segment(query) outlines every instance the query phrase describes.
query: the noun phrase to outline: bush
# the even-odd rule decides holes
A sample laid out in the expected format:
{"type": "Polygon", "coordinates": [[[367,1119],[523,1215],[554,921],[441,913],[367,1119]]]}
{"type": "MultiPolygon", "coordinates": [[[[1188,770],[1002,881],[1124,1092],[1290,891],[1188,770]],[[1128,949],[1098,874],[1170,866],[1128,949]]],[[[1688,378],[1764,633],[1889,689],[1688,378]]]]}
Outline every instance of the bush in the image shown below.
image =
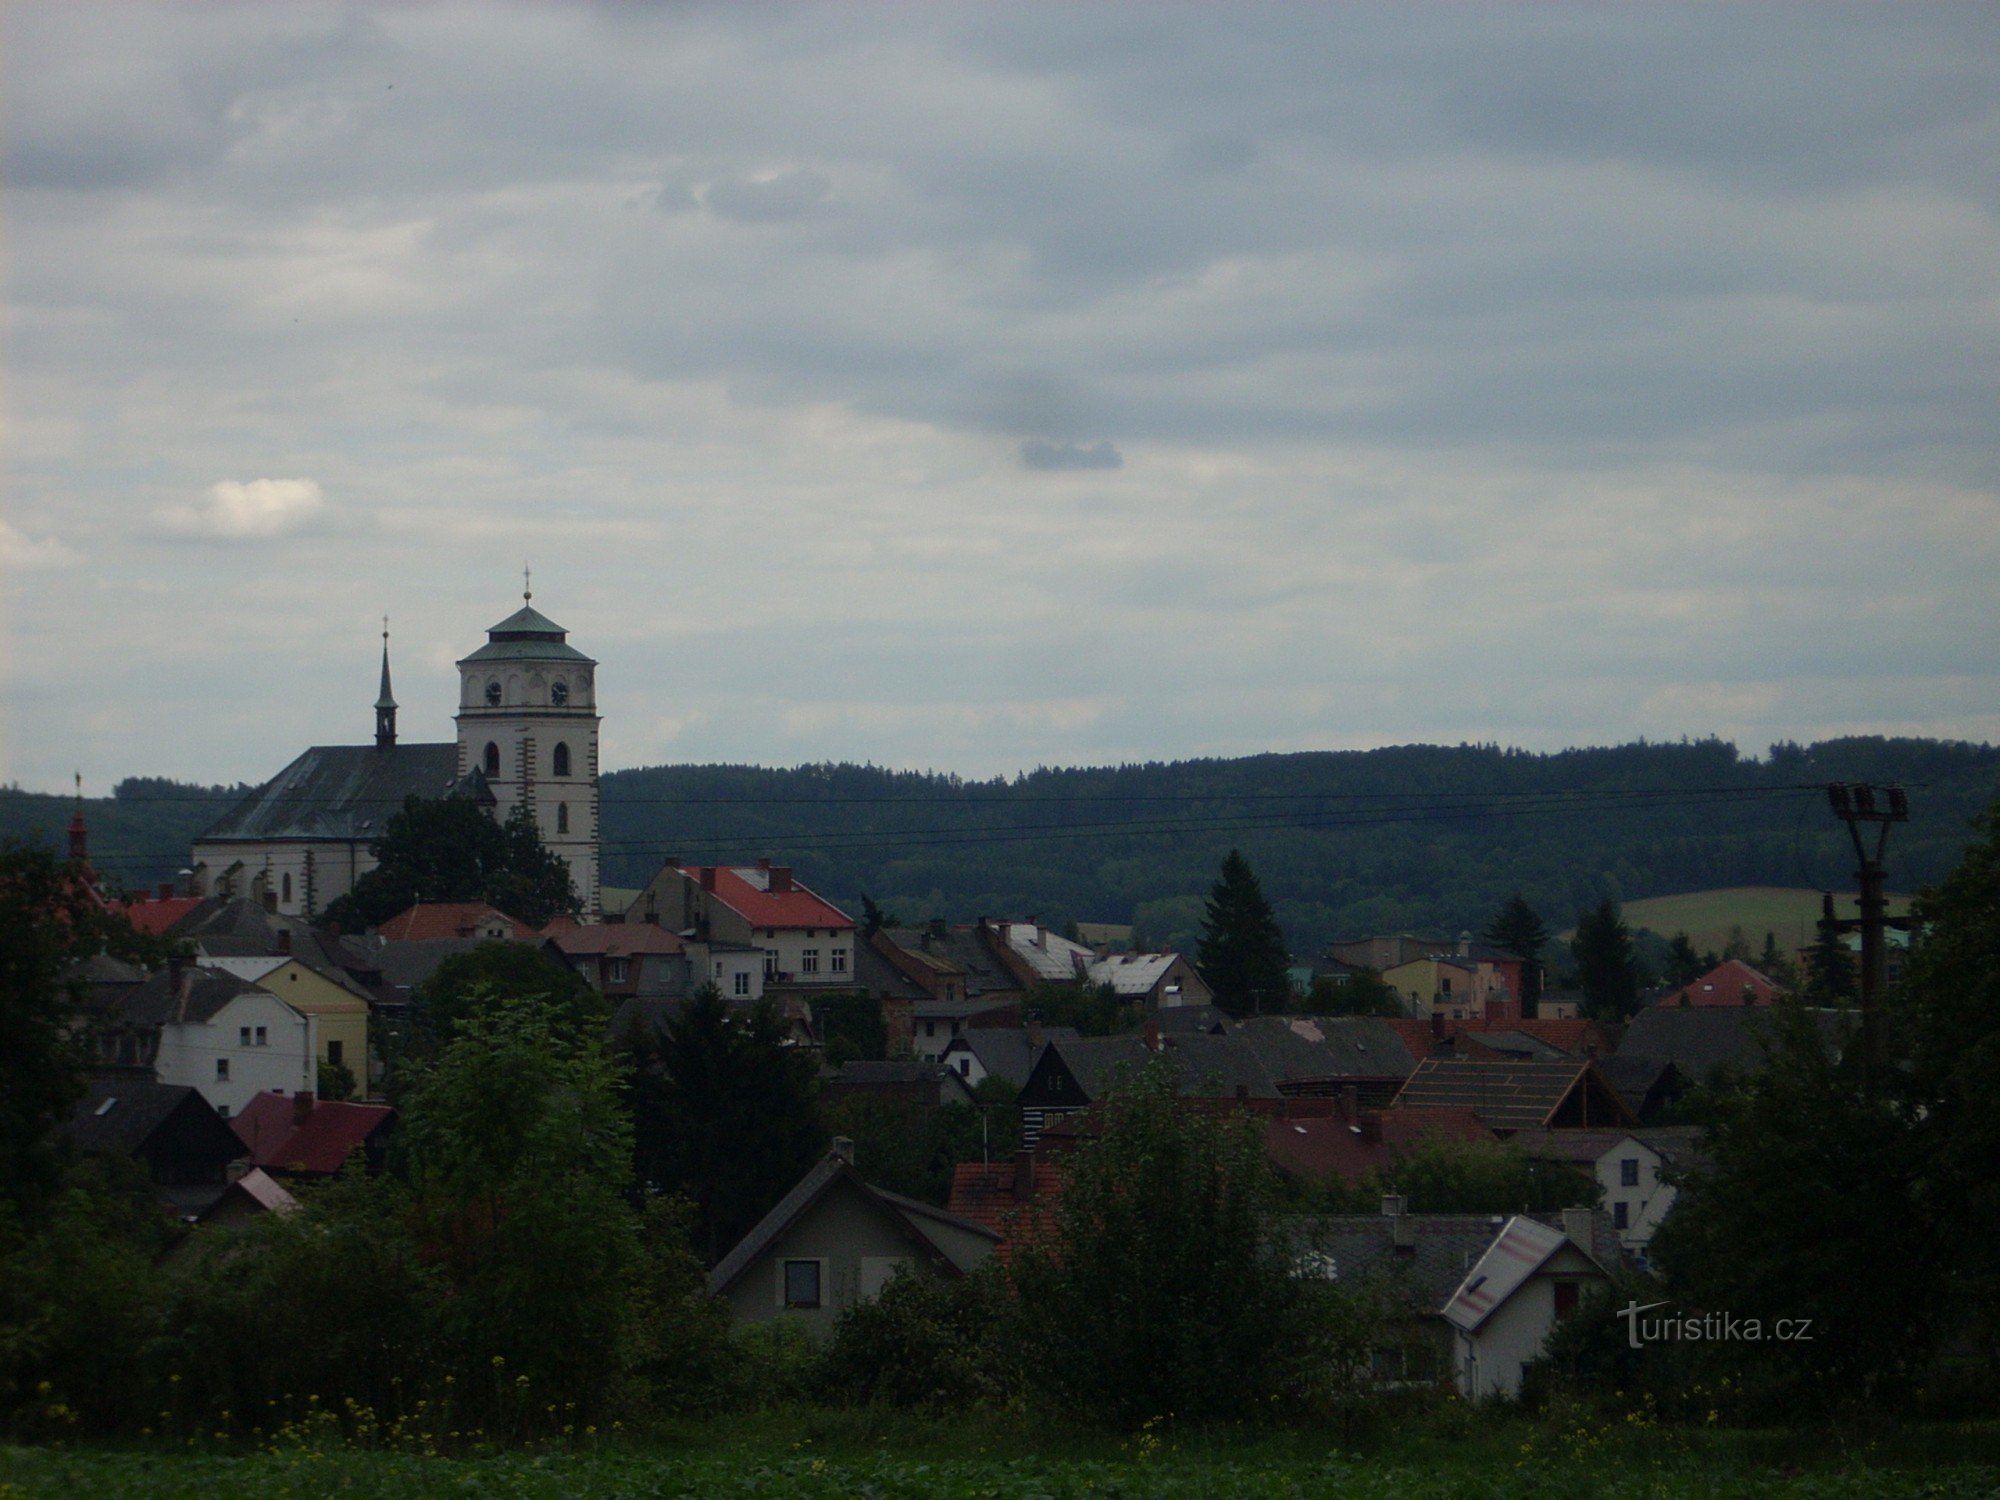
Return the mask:
{"type": "Polygon", "coordinates": [[[1009,1336],[1011,1301],[1000,1275],[989,1268],[951,1279],[906,1268],[898,1273],[876,1299],[852,1307],[840,1318],[820,1366],[819,1383],[824,1399],[862,1403],[873,1402],[938,1413],[1005,1404],[1022,1392],[1022,1373],[1009,1336]]]}

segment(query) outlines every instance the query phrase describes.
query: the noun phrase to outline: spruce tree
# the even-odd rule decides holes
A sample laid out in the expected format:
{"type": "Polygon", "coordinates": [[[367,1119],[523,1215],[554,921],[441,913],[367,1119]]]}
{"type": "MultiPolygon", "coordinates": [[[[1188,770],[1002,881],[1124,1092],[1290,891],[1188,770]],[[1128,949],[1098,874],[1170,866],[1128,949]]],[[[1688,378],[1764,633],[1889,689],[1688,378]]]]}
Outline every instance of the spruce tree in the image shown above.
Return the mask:
{"type": "Polygon", "coordinates": [[[1617,1022],[1629,1018],[1638,1008],[1639,966],[1631,935],[1616,902],[1607,899],[1592,911],[1580,914],[1571,947],[1587,1012],[1594,1019],[1617,1022]]]}
{"type": "Polygon", "coordinates": [[[1539,955],[1550,936],[1538,914],[1518,890],[1506,902],[1482,935],[1483,940],[1520,956],[1523,961],[1520,996],[1523,1016],[1533,1016],[1543,987],[1543,973],[1539,955]]]}
{"type": "Polygon", "coordinates": [[[1220,877],[1211,892],[1196,955],[1196,968],[1214,993],[1216,1005],[1234,1016],[1283,1011],[1289,995],[1289,955],[1272,909],[1247,861],[1234,849],[1222,864],[1220,877]]]}

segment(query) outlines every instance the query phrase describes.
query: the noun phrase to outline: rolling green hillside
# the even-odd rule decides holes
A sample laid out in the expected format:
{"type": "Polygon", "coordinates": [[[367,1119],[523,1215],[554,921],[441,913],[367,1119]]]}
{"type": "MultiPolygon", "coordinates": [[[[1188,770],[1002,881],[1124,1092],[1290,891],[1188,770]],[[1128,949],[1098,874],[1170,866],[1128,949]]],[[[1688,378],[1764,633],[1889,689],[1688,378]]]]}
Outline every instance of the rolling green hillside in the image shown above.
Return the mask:
{"type": "MultiPolygon", "coordinates": [[[[1793,953],[1815,942],[1822,900],[1818,890],[1774,887],[1737,887],[1642,899],[1625,904],[1622,915],[1632,929],[1646,928],[1667,937],[1685,931],[1697,952],[1722,951],[1738,926],[1754,951],[1760,949],[1766,932],[1774,935],[1781,950],[1793,953]]],[[[1857,915],[1856,900],[1849,894],[1836,899],[1837,915],[1849,919],[1857,915]]],[[[1908,907],[1908,897],[1890,897],[1891,914],[1902,914],[1908,907]]]]}
{"type": "MultiPolygon", "coordinates": [[[[1141,941],[1191,945],[1221,858],[1240,847],[1257,872],[1296,953],[1318,952],[1330,939],[1376,931],[1454,932],[1482,927],[1512,891],[1521,891],[1555,931],[1607,895],[1631,906],[1653,897],[1736,888],[1851,888],[1853,851],[1816,785],[1831,780],[1906,783],[1914,817],[1890,842],[1890,882],[1907,891],[1943,876],[1967,842],[1970,819],[2000,793],[2000,748],[1929,740],[1858,738],[1776,748],[1757,760],[1716,739],[1534,754],[1490,746],[1410,747],[1075,769],[1045,769],[991,782],[862,766],[662,766],[603,776],[604,884],[641,886],[667,857],[745,861],[766,855],[857,914],[863,893],[905,920],[1003,915],[1136,924],[1141,941]]],[[[236,791],[128,780],[114,798],[86,802],[98,865],[138,886],[170,876],[188,859],[188,843],[236,791]]],[[[0,835],[40,830],[59,843],[70,799],[0,791],[0,835]]],[[[1705,916],[1646,916],[1635,906],[1632,921],[1665,933],[1706,924],[1705,916]]],[[[1770,928],[1744,921],[1754,945],[1770,928]]]]}

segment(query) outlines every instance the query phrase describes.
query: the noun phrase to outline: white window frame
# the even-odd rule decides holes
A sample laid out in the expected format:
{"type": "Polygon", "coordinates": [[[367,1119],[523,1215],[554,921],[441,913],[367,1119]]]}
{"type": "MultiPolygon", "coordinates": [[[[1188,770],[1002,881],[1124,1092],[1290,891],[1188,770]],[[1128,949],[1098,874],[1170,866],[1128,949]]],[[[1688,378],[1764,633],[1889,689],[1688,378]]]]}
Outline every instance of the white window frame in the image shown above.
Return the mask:
{"type": "Polygon", "coordinates": [[[777,1260],[776,1290],[777,1304],[781,1309],[803,1311],[817,1310],[828,1306],[828,1261],[822,1257],[785,1257],[777,1260]],[[809,1302],[796,1302],[790,1299],[790,1271],[792,1267],[809,1265],[815,1268],[816,1300],[809,1302]]]}

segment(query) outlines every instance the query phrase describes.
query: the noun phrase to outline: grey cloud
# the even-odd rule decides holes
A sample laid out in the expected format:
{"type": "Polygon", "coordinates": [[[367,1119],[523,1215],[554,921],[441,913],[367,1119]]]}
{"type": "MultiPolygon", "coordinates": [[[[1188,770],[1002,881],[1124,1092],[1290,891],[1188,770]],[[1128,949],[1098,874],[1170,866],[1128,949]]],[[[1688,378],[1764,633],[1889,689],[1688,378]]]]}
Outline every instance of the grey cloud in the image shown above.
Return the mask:
{"type": "Polygon", "coordinates": [[[766,177],[723,179],[709,185],[703,197],[708,208],[719,216],[741,223],[768,223],[799,219],[826,199],[832,184],[824,174],[804,166],[766,177]]]}
{"type": "Polygon", "coordinates": [[[1103,441],[1088,445],[1073,443],[1054,443],[1038,439],[1029,439],[1021,443],[1019,453],[1022,466],[1032,470],[1053,471],[1110,470],[1122,467],[1123,457],[1112,443],[1103,441]]]}

